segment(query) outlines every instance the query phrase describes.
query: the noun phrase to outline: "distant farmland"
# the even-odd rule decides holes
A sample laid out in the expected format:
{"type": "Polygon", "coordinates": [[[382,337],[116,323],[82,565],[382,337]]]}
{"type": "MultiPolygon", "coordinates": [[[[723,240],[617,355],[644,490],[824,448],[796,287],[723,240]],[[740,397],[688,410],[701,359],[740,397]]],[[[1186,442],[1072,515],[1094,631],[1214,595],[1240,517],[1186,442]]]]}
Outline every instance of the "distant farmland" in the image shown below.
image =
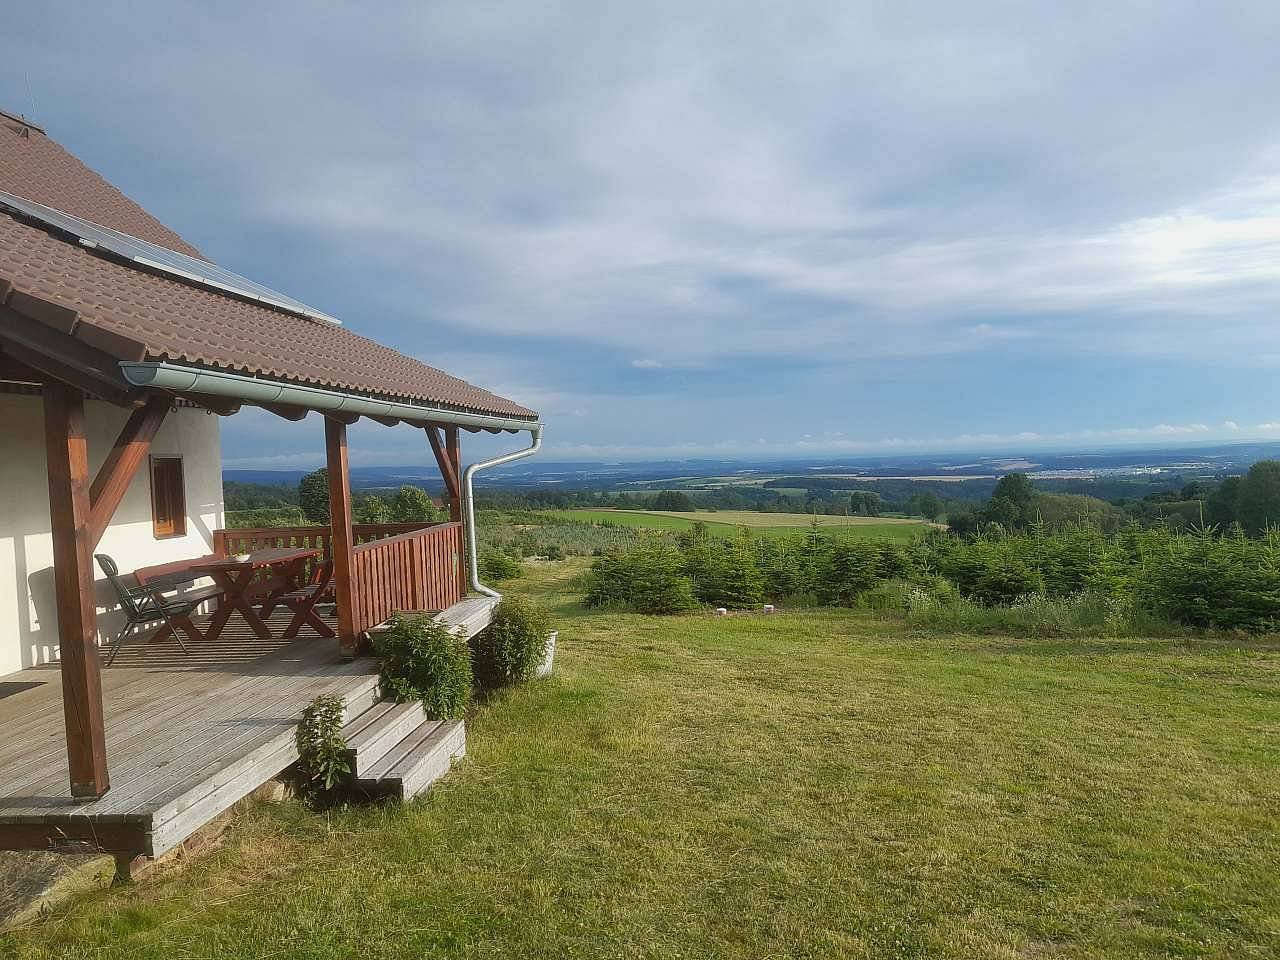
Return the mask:
{"type": "MultiPolygon", "coordinates": [[[[745,511],[650,512],[643,511],[577,509],[549,511],[556,516],[571,520],[610,524],[615,526],[679,531],[692,527],[695,522],[704,522],[712,535],[725,537],[734,535],[740,527],[745,526],[762,535],[783,536],[796,534],[808,529],[816,518],[807,514],[774,513],[745,511]]],[[[827,533],[868,538],[888,538],[906,540],[919,536],[929,527],[924,521],[896,518],[877,518],[816,515],[817,524],[827,533]]]]}

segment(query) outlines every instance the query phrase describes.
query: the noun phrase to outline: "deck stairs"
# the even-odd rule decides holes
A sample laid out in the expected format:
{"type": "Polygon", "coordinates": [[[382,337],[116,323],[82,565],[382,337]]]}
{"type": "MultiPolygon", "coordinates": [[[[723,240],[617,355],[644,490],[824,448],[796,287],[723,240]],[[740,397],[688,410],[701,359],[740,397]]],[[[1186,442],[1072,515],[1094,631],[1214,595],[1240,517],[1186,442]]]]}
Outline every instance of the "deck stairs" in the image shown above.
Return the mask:
{"type": "Polygon", "coordinates": [[[422,793],[449,771],[453,761],[465,756],[465,726],[462,720],[427,719],[419,702],[401,704],[383,700],[348,721],[342,732],[347,744],[349,760],[357,787],[371,794],[407,800],[422,793]]]}
{"type": "MultiPolygon", "coordinates": [[[[401,704],[381,699],[358,714],[350,715],[342,731],[356,786],[368,793],[407,800],[425,791],[437,780],[449,772],[452,762],[465,756],[465,726],[463,720],[429,720],[419,702],[401,704]]],[[[484,597],[462,600],[434,618],[446,624],[452,632],[472,636],[489,625],[497,600],[484,597]]],[[[378,633],[388,625],[380,625],[369,632],[378,633]]]]}

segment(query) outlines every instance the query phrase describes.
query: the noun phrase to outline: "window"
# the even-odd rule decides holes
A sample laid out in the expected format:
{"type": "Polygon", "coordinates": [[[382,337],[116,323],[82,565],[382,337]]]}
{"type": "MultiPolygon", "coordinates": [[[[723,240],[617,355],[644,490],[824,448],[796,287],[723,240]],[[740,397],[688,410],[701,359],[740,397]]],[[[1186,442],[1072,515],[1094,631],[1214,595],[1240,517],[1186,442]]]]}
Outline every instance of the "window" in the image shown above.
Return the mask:
{"type": "Polygon", "coordinates": [[[158,538],[180,536],[186,534],[186,515],[185,492],[182,458],[151,457],[151,470],[153,525],[154,536],[158,538]]]}

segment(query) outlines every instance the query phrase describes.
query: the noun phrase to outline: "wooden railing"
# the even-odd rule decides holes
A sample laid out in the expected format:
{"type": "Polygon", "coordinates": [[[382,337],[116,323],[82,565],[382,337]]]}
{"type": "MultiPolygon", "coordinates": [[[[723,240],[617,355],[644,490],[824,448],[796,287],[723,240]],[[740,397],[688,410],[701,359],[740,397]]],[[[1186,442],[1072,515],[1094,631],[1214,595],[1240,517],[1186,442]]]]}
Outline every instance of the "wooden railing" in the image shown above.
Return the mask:
{"type": "MultiPolygon", "coordinates": [[[[216,553],[227,555],[271,547],[315,547],[321,549],[327,558],[329,554],[330,528],[326,526],[311,525],[299,526],[255,528],[229,528],[214,531],[214,548],[216,553]]],[[[420,523],[387,523],[383,524],[354,524],[353,529],[356,543],[361,544],[428,528],[420,523]]]]}
{"type": "MultiPolygon", "coordinates": [[[[331,559],[331,532],[328,526],[304,526],[218,529],[213,532],[214,553],[227,556],[273,547],[302,547],[319,549],[324,559],[331,559]]],[[[352,527],[356,545],[430,528],[420,523],[388,523],[384,524],[356,524],[352,527]]],[[[310,576],[314,563],[307,563],[306,574],[310,576]]]]}
{"type": "Polygon", "coordinates": [[[367,540],[354,548],[353,565],[355,627],[357,634],[380,624],[399,611],[442,610],[462,599],[461,565],[463,560],[462,523],[453,522],[414,530],[385,538],[367,540]]]}
{"type": "MultiPolygon", "coordinates": [[[[464,548],[461,522],[451,522],[427,526],[416,523],[357,524],[352,527],[356,545],[353,551],[352,592],[357,634],[381,623],[398,611],[444,609],[463,598],[462,571],[464,548]]],[[[306,547],[320,550],[324,559],[331,559],[331,532],[328,526],[298,526],[294,527],[221,529],[214,531],[214,553],[225,556],[274,547],[306,547]]],[[[309,577],[314,564],[308,564],[306,572],[309,577]]]]}

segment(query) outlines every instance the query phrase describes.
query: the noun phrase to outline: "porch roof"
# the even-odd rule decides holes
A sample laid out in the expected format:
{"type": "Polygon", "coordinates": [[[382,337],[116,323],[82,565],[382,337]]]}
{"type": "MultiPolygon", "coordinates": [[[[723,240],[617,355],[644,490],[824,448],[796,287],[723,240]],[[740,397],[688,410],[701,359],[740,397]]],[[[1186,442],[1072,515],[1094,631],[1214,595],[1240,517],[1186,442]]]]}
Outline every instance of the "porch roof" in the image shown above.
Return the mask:
{"type": "MultiPolygon", "coordinates": [[[[446,410],[536,422],[536,412],[339,326],[229,292],[83,244],[77,236],[13,209],[0,213],[0,308],[7,326],[38,322],[37,339],[91,352],[106,364],[164,360],[202,369],[225,371],[274,382],[342,391],[378,399],[434,406],[446,410]]],[[[0,190],[192,257],[199,253],[35,128],[0,114],[0,190]]],[[[128,393],[132,387],[120,377],[120,389],[128,393]]]]}

